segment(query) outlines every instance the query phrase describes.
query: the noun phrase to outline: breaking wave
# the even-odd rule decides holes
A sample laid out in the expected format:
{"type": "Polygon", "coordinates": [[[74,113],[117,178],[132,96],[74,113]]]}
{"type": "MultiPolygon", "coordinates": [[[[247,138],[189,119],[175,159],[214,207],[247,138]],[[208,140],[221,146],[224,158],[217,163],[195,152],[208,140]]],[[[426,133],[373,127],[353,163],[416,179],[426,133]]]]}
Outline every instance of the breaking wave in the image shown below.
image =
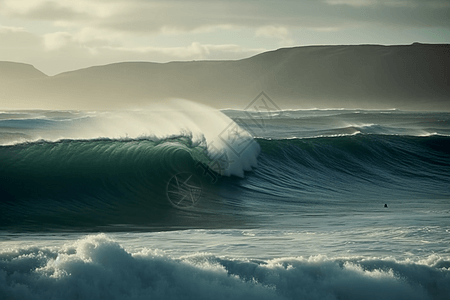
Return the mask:
{"type": "Polygon", "coordinates": [[[321,256],[282,258],[269,260],[239,259],[224,258],[201,253],[178,257],[172,257],[156,249],[143,249],[139,251],[126,250],[119,243],[103,234],[86,237],[59,247],[18,247],[10,249],[2,249],[0,253],[0,293],[4,299],[149,299],[335,299],[357,300],[362,299],[447,299],[450,292],[450,262],[435,255],[416,261],[400,261],[390,258],[332,258],[321,256]]]}
{"type": "Polygon", "coordinates": [[[298,202],[298,197],[291,199],[293,195],[302,195],[302,200],[312,195],[317,200],[331,198],[338,199],[362,197],[368,200],[383,197],[383,190],[389,196],[408,197],[412,195],[447,197],[450,165],[450,138],[441,136],[418,137],[365,135],[281,140],[258,139],[249,145],[250,158],[240,157],[241,161],[226,161],[212,160],[205,144],[193,142],[192,137],[180,136],[158,140],[144,139],[112,140],[114,139],[43,141],[0,147],[0,159],[2,166],[0,173],[2,199],[0,204],[3,214],[0,225],[8,227],[20,224],[30,224],[40,229],[44,226],[101,226],[109,224],[156,224],[167,213],[177,210],[169,204],[167,193],[168,182],[177,174],[184,173],[193,174],[201,181],[202,193],[201,204],[196,207],[198,213],[218,209],[215,202],[232,203],[234,190],[245,201],[262,201],[279,202],[288,198],[292,205],[298,202]],[[238,168],[243,172],[252,170],[244,180],[237,177],[227,178],[222,170],[238,168]],[[254,168],[260,147],[259,168],[254,168]]]}

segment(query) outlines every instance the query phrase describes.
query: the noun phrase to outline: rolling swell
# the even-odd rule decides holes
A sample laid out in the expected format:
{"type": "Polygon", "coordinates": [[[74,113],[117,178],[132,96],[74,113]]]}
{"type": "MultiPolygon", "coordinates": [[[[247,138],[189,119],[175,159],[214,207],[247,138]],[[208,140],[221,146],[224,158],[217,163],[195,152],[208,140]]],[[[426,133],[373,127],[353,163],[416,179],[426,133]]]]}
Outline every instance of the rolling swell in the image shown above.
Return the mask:
{"type": "Polygon", "coordinates": [[[202,147],[192,143],[191,137],[175,137],[168,139],[156,141],[146,139],[136,140],[112,140],[108,139],[86,140],[64,140],[57,142],[49,142],[43,141],[0,147],[0,159],[2,167],[0,170],[2,218],[0,224],[4,226],[33,223],[68,226],[86,226],[125,223],[142,223],[155,222],[165,212],[173,210],[166,198],[166,187],[168,182],[174,175],[182,172],[199,173],[196,162],[206,158],[202,147]]]}
{"type": "Polygon", "coordinates": [[[202,145],[192,143],[191,137],[181,136],[163,140],[131,139],[64,140],[57,142],[47,142],[43,141],[0,147],[1,217],[0,224],[3,228],[22,226],[37,229],[61,227],[97,230],[96,227],[125,224],[156,227],[160,230],[179,228],[202,228],[239,226],[250,221],[249,215],[274,208],[264,205],[270,202],[276,204],[276,209],[289,211],[292,205],[301,206],[305,200],[323,201],[332,200],[338,203],[345,203],[352,199],[360,201],[371,201],[413,197],[426,199],[430,197],[447,199],[450,194],[448,183],[450,179],[450,138],[445,136],[430,136],[424,137],[366,134],[346,136],[274,140],[256,139],[260,146],[259,166],[242,179],[235,177],[218,177],[218,182],[212,182],[197,162],[208,161],[202,145]],[[202,198],[199,204],[191,210],[180,210],[171,206],[167,198],[167,185],[172,176],[184,172],[195,174],[202,182],[202,198]],[[237,214],[244,220],[236,220],[237,214]]]}
{"type": "Polygon", "coordinates": [[[294,193],[303,197],[308,196],[315,198],[349,198],[362,197],[370,199],[376,198],[421,196],[426,197],[448,197],[450,193],[448,184],[450,177],[448,171],[450,167],[450,138],[445,136],[430,136],[424,137],[389,135],[363,134],[346,136],[275,140],[258,139],[262,149],[262,154],[259,159],[260,167],[255,172],[254,185],[270,187],[265,190],[268,195],[289,197],[294,193]]]}

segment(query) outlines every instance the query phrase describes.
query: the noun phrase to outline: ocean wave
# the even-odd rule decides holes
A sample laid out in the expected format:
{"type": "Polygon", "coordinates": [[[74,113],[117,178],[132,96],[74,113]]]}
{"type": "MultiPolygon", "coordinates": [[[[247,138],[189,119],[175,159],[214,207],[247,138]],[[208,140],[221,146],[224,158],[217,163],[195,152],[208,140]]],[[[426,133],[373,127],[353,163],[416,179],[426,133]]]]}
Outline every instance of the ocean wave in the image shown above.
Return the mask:
{"type": "Polygon", "coordinates": [[[322,137],[276,140],[257,139],[262,148],[262,154],[259,159],[260,165],[271,167],[256,169],[254,177],[261,179],[260,186],[270,186],[277,191],[288,190],[281,181],[272,178],[289,178],[290,187],[294,186],[305,192],[318,195],[327,194],[331,197],[341,196],[360,195],[369,198],[373,195],[380,195],[381,190],[391,191],[390,196],[396,191],[405,195],[418,195],[425,193],[429,196],[435,192],[442,197],[448,197],[448,191],[445,187],[445,183],[450,179],[447,170],[450,166],[450,141],[448,137],[434,135],[425,137],[373,135],[356,134],[331,137],[322,137]],[[326,189],[332,186],[340,187],[333,193],[326,189]]]}
{"type": "MultiPolygon", "coordinates": [[[[264,207],[268,203],[290,200],[290,204],[298,204],[301,199],[344,199],[362,197],[368,201],[375,198],[385,197],[449,197],[448,188],[450,161],[450,138],[441,136],[416,137],[355,134],[357,135],[275,140],[257,139],[252,142],[253,148],[248,148],[250,155],[241,154],[238,160],[231,161],[223,158],[212,159],[210,150],[204,142],[194,142],[191,136],[176,136],[164,139],[114,139],[43,141],[0,147],[0,176],[2,197],[0,205],[4,215],[0,221],[0,225],[7,228],[19,225],[29,225],[41,229],[55,225],[70,227],[102,226],[114,224],[168,225],[162,221],[167,213],[181,218],[179,213],[172,211],[183,207],[173,207],[174,202],[181,202],[188,194],[195,206],[190,209],[203,213],[207,212],[233,214],[237,211],[244,211],[245,203],[236,204],[235,195],[239,195],[240,201],[250,201],[254,205],[264,207]],[[179,191],[180,181],[188,183],[189,177],[198,181],[186,184],[185,191],[179,191]],[[255,170],[257,155],[261,146],[258,166],[255,170]],[[224,175],[241,175],[227,180],[224,175]],[[191,196],[191,190],[197,189],[197,196],[191,196]],[[250,171],[243,181],[243,171],[250,171]],[[195,203],[201,196],[201,204],[195,203]]],[[[171,223],[184,224],[183,220],[171,223]]]]}
{"type": "Polygon", "coordinates": [[[358,198],[368,202],[378,199],[432,198],[445,199],[449,198],[450,138],[446,135],[449,114],[396,112],[391,116],[370,111],[364,113],[364,117],[354,115],[354,111],[342,110],[339,117],[327,116],[328,110],[308,112],[292,111],[291,114],[303,114],[310,119],[300,120],[268,113],[263,123],[258,119],[250,120],[245,111],[238,112],[252,122],[243,122],[239,115],[234,120],[218,111],[181,101],[179,106],[160,106],[158,110],[111,112],[47,111],[26,111],[8,112],[0,122],[0,210],[4,213],[0,221],[0,228],[13,228],[20,225],[38,230],[58,227],[73,228],[79,226],[97,231],[94,226],[155,226],[173,230],[172,224],[186,228],[201,228],[211,226],[229,226],[218,221],[211,225],[207,224],[213,217],[244,214],[238,223],[244,223],[271,205],[280,211],[289,211],[289,207],[331,199],[338,202],[358,198]],[[191,208],[177,205],[190,198],[191,208]],[[24,119],[14,119],[20,114],[24,119]],[[181,214],[180,209],[190,210],[181,214]],[[191,216],[194,211],[201,215],[191,216]]]}
{"type": "Polygon", "coordinates": [[[447,299],[450,292],[450,261],[435,255],[415,261],[390,258],[338,258],[328,257],[319,255],[307,257],[291,257],[268,260],[224,258],[205,253],[195,253],[179,257],[172,257],[156,249],[143,249],[139,251],[126,250],[118,243],[104,234],[87,236],[63,246],[49,247],[16,247],[0,250],[0,293],[4,299],[187,299],[372,299],[447,299]]]}
{"type": "MultiPolygon", "coordinates": [[[[256,153],[250,147],[241,154],[240,161],[235,159],[232,166],[226,161],[219,160],[216,153],[211,153],[206,142],[194,142],[192,136],[177,136],[163,139],[126,139],[64,140],[56,142],[41,141],[0,147],[0,160],[2,167],[0,171],[0,190],[2,197],[0,204],[3,214],[0,225],[5,226],[25,225],[30,224],[39,229],[54,225],[77,227],[124,223],[133,224],[155,224],[173,209],[172,204],[181,209],[180,202],[196,188],[204,194],[208,194],[208,187],[220,177],[227,175],[240,175],[254,166],[256,153]],[[189,185],[188,178],[198,180],[198,186],[189,185]],[[180,185],[188,190],[179,190],[180,185]]],[[[198,199],[191,199],[193,204],[198,199]]]]}

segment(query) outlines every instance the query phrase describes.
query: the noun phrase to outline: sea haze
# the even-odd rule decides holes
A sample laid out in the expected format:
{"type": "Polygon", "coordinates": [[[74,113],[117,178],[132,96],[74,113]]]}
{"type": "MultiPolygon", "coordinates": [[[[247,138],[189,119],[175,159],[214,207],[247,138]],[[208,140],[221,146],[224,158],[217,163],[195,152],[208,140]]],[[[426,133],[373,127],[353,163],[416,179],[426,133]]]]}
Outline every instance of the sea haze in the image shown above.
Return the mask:
{"type": "Polygon", "coordinates": [[[217,110],[195,103],[180,100],[141,111],[7,110],[0,112],[0,212],[0,295],[5,299],[195,299],[447,299],[450,292],[450,112],[416,112],[404,110],[324,109],[263,111],[249,109],[261,107],[257,102],[247,110],[217,110]]]}

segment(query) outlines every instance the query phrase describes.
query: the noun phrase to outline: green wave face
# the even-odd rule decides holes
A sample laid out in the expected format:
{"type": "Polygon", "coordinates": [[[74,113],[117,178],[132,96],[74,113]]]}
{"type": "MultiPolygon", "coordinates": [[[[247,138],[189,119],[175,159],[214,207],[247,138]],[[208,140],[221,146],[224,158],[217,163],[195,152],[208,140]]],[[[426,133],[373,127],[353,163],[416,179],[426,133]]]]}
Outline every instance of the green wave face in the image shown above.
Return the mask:
{"type": "Polygon", "coordinates": [[[206,180],[202,174],[203,170],[197,166],[200,161],[209,161],[203,146],[193,145],[189,137],[178,137],[159,141],[145,140],[65,140],[58,142],[40,142],[0,147],[0,176],[3,211],[10,212],[0,221],[3,225],[18,222],[16,214],[20,213],[34,222],[51,219],[55,222],[60,222],[64,215],[70,215],[71,221],[76,215],[90,223],[100,218],[99,223],[116,222],[115,218],[126,210],[130,217],[144,207],[170,209],[170,202],[167,198],[167,186],[175,174],[187,173],[206,180]]]}
{"type": "Polygon", "coordinates": [[[57,142],[39,142],[0,147],[0,185],[2,217],[0,223],[3,228],[29,224],[34,228],[61,226],[91,228],[113,224],[159,224],[164,227],[187,222],[194,227],[215,226],[218,216],[233,216],[240,213],[251,214],[271,203],[283,210],[282,203],[293,205],[302,205],[302,201],[329,199],[340,201],[353,198],[376,199],[387,195],[391,197],[430,196],[430,190],[436,198],[448,196],[448,187],[450,163],[450,138],[443,136],[415,137],[407,136],[366,135],[361,134],[350,136],[274,140],[256,139],[261,148],[258,167],[243,178],[220,176],[212,166],[205,145],[192,143],[191,137],[181,136],[161,140],[139,139],[117,140],[108,139],[86,140],[64,140],[57,142]]]}

